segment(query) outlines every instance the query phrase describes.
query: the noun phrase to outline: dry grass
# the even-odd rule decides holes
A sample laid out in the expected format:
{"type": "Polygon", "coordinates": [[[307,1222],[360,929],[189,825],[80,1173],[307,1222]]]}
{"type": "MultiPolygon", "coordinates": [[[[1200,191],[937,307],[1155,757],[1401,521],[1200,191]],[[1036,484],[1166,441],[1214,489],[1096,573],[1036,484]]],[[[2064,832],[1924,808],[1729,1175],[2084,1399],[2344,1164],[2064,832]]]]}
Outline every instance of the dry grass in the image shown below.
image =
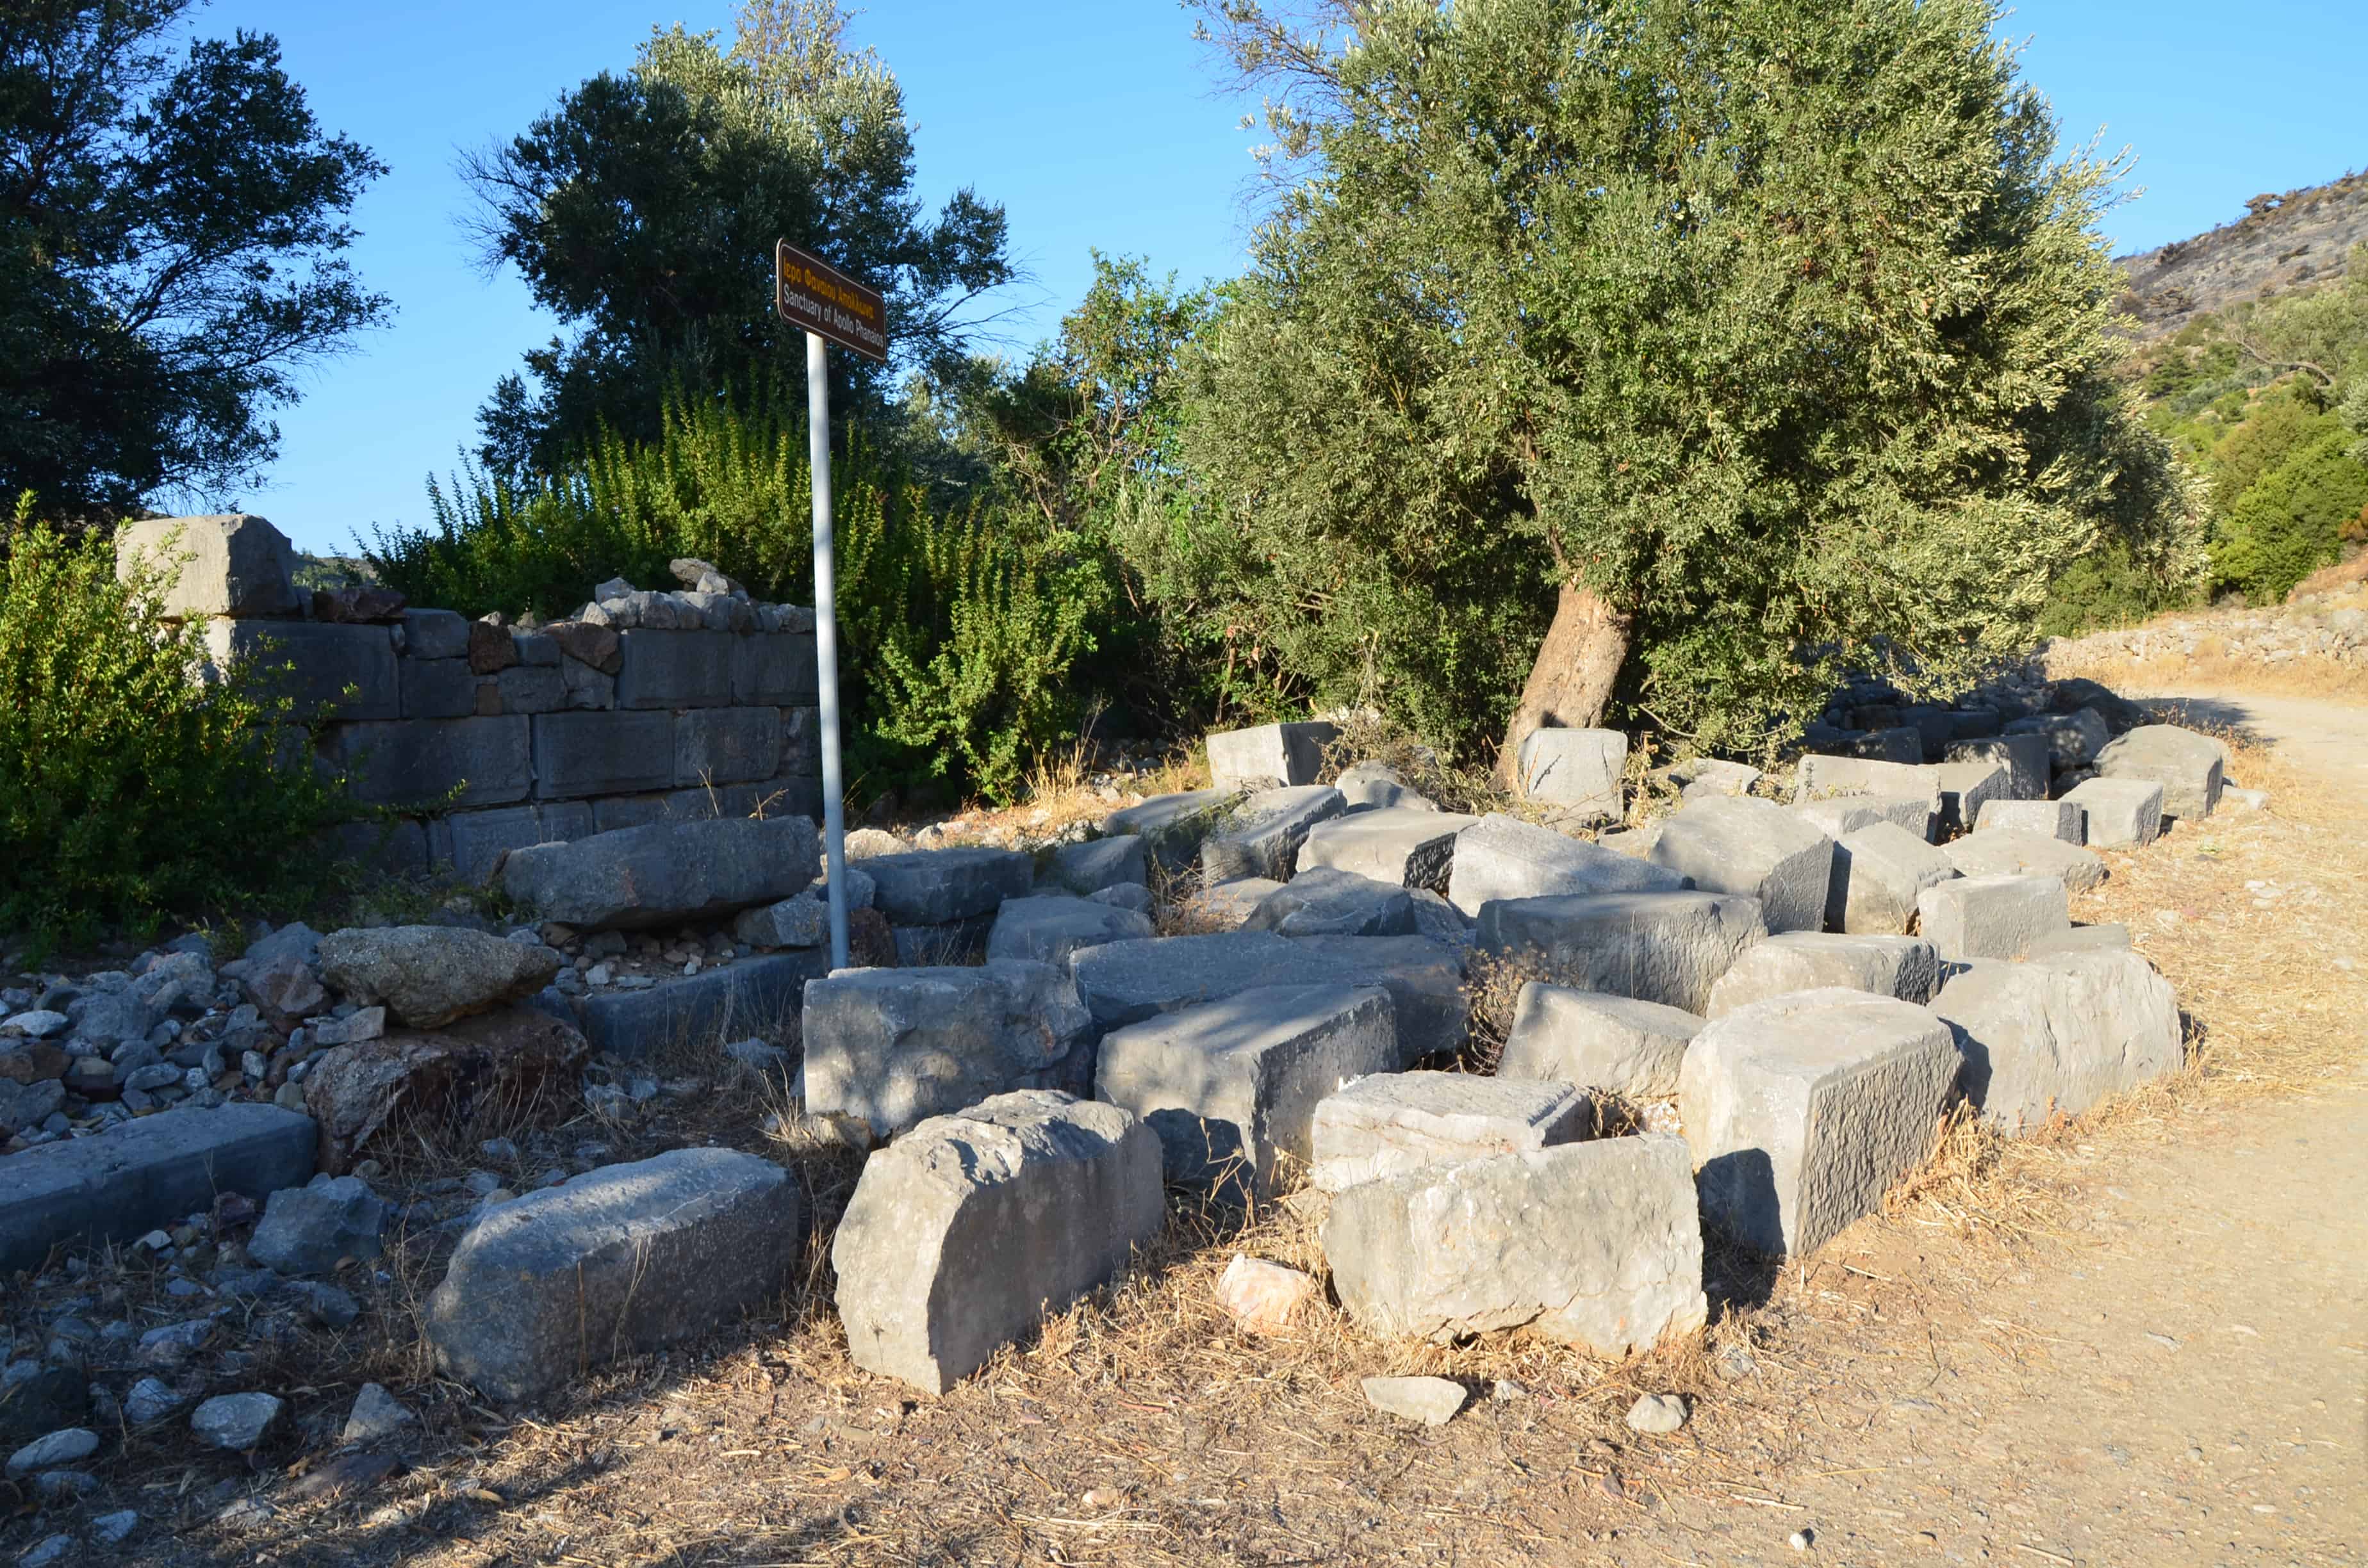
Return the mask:
{"type": "Polygon", "coordinates": [[[2083,676],[2118,690],[2141,691],[2173,684],[2308,699],[2368,703],[2368,664],[2305,655],[2275,664],[2226,653],[2223,643],[2216,652],[2208,638],[2192,657],[2170,656],[2147,661],[2101,654],[2052,654],[2045,666],[2049,678],[2060,680],[2083,676]]]}

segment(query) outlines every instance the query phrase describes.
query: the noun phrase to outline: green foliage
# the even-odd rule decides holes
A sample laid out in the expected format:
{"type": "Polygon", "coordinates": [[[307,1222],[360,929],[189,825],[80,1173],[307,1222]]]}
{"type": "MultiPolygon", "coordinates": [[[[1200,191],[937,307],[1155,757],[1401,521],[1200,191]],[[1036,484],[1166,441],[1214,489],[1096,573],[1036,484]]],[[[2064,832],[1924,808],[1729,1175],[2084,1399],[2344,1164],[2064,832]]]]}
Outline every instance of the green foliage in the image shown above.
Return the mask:
{"type": "MultiPolygon", "coordinates": [[[[899,466],[858,439],[832,469],[850,793],[873,794],[932,778],[1000,801],[1016,793],[1028,762],[1076,733],[1082,695],[1071,675],[1115,613],[1104,563],[1010,509],[975,499],[944,509],[899,466]]],[[[581,462],[532,489],[472,471],[431,490],[432,528],[377,533],[366,554],[382,577],[415,601],[559,617],[575,612],[598,582],[618,574],[644,586],[669,584],[668,561],[689,555],[711,561],[763,600],[812,602],[810,478],[805,427],[781,399],[675,396],[665,406],[656,440],[642,443],[605,435],[581,462]]]]}
{"type": "Polygon", "coordinates": [[[353,141],[324,135],[268,34],[195,40],[177,59],[165,46],[192,0],[45,0],[0,7],[0,495],[36,490],[47,515],[69,521],[126,512],[160,486],[217,491],[245,482],[275,455],[279,434],[267,411],[295,401],[298,372],[386,316],[386,301],[363,290],[340,256],[354,235],[342,218],[382,165],[353,141]]]}
{"type": "Polygon", "coordinates": [[[2337,426],[2294,451],[2241,494],[2215,532],[2211,550],[2215,584],[2241,591],[2254,603],[2277,603],[2304,577],[2339,559],[2345,528],[2358,520],[2368,505],[2368,471],[2351,457],[2353,436],[2337,426]]]}
{"type": "Polygon", "coordinates": [[[2042,637],[2075,637],[2093,631],[2135,625],[2163,612],[2185,606],[2192,600],[2192,584],[2185,580],[2167,582],[2157,574],[2146,571],[2123,544],[2109,541],[2066,563],[2054,578],[2035,631],[2042,637]]]}
{"type": "Polygon", "coordinates": [[[304,758],[310,748],[288,702],[239,666],[201,681],[208,660],[200,625],[165,622],[154,574],[119,583],[113,549],[96,536],[72,542],[31,520],[30,497],[21,502],[0,581],[0,927],[29,931],[47,943],[86,943],[108,922],[148,927],[163,916],[222,911],[267,899],[295,899],[314,889],[326,863],[313,836],[356,813],[343,800],[340,783],[306,766],[274,767],[275,757],[304,758]]]}

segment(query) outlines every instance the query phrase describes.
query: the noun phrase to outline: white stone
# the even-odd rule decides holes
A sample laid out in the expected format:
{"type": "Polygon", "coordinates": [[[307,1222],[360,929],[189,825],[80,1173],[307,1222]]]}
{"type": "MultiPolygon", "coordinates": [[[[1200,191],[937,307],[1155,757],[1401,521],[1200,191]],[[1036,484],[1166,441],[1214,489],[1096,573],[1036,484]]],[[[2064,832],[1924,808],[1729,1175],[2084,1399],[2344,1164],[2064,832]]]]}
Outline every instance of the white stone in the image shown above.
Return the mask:
{"type": "Polygon", "coordinates": [[[1945,845],[1942,851],[1964,877],[2023,876],[2051,877],[2062,882],[2068,892],[2084,892],[2105,881],[2109,873],[2102,860],[2090,851],[2051,835],[2008,828],[1987,828],[1945,845]]]}
{"type": "Polygon", "coordinates": [[[2162,813],[2186,821],[2202,821],[2215,808],[2225,783],[2225,746],[2214,739],[2174,725],[2157,724],[2136,727],[2107,744],[2097,755],[2097,769],[2103,778],[2150,780],[2163,786],[2162,813]]]}
{"type": "Polygon", "coordinates": [[[1615,730],[1541,728],[1525,736],[1518,755],[1518,782],[1524,799],[1554,806],[1577,821],[1618,821],[1624,812],[1622,785],[1629,749],[1628,736],[1615,730]]]}
{"type": "Polygon", "coordinates": [[[1907,936],[1847,935],[1801,932],[1776,935],[1745,950],[1712,989],[1708,1015],[1713,1020],[1751,1005],[1793,993],[1830,988],[1853,990],[1921,1005],[1928,1003],[1940,982],[1938,957],[1929,942],[1907,936]]]}
{"type": "Polygon", "coordinates": [[[2131,848],[2151,844],[2161,833],[2164,812],[2164,787],[2152,778],[2100,777],[2086,780],[2066,793],[2059,804],[2079,812],[2084,841],[2091,846],[2131,848]]]}
{"type": "Polygon", "coordinates": [[[1947,855],[1918,834],[1886,820],[1849,832],[1837,843],[1827,905],[1827,926],[1850,935],[1897,935],[1905,932],[1917,916],[1918,900],[1923,891],[1960,875],[1947,855]]]}
{"type": "Polygon", "coordinates": [[[2134,951],[2103,949],[2060,952],[2022,963],[1978,963],[1948,983],[1931,1008],[1954,1028],[1964,1062],[1961,1082],[1986,1120],[2009,1132],[2037,1131],[2055,1114],[2079,1115],[2113,1095],[2177,1071],[2184,1060],[2180,1011],[2171,986],[2134,951]]]}
{"type": "Polygon", "coordinates": [[[1303,875],[1315,869],[1329,868],[1403,887],[1444,891],[1449,885],[1459,835],[1482,819],[1437,810],[1402,806],[1354,812],[1321,823],[1311,829],[1297,854],[1296,871],[1303,875]]]}
{"type": "Polygon", "coordinates": [[[2069,929],[2068,903],[2065,881],[2055,876],[1997,875],[1961,879],[1928,888],[1918,897],[1920,932],[1944,960],[2021,958],[2032,941],[2069,929]]]}
{"type": "Polygon", "coordinates": [[[1317,1281],[1304,1271],[1236,1253],[1222,1275],[1217,1287],[1218,1299],[1237,1324],[1255,1332],[1272,1333],[1290,1327],[1304,1306],[1317,1296],[1317,1281]]]}
{"type": "Polygon", "coordinates": [[[1476,1159],[1571,1142],[1583,1136],[1591,1120],[1591,1105],[1571,1084],[1433,1072],[1375,1074],[1358,1079],[1323,1099],[1315,1108],[1312,1123],[1313,1186],[1335,1193],[1359,1183],[1476,1159]]]}
{"type": "Polygon", "coordinates": [[[1531,981],[1522,986],[1497,1072],[1500,1077],[1565,1082],[1584,1090],[1606,1091],[1632,1100],[1660,1099],[1676,1095],[1685,1052],[1705,1021],[1698,1015],[1661,1004],[1531,981]]]}
{"type": "Polygon", "coordinates": [[[1323,767],[1325,749],[1338,736],[1338,727],[1321,722],[1266,724],[1238,731],[1209,733],[1206,743],[1213,784],[1222,789],[1259,790],[1314,784],[1323,767]]]}
{"type": "Polygon", "coordinates": [[[1654,863],[1690,879],[1697,889],[1748,896],[1759,900],[1763,922],[1770,932],[1821,929],[1829,884],[1834,840],[1806,818],[1774,802],[1750,798],[1710,797],[1691,801],[1667,821],[1650,856],[1654,863]]]}
{"type": "Polygon", "coordinates": [[[1456,842],[1447,896],[1459,910],[1476,918],[1486,902],[1550,896],[1645,892],[1676,892],[1684,886],[1681,875],[1593,844],[1498,814],[1491,814],[1463,832],[1456,842]]]}
{"type": "Polygon", "coordinates": [[[1368,1377],[1361,1380],[1360,1388],[1369,1404],[1378,1411],[1428,1426],[1443,1426],[1461,1411],[1470,1396],[1464,1385],[1447,1379],[1431,1377],[1368,1377]]]}
{"type": "Polygon", "coordinates": [[[2075,846],[2084,842],[2083,812],[2077,801],[2067,798],[2063,800],[2024,799],[1994,799],[1984,802],[1975,827],[1975,832],[2014,830],[2055,838],[2075,846]]]}

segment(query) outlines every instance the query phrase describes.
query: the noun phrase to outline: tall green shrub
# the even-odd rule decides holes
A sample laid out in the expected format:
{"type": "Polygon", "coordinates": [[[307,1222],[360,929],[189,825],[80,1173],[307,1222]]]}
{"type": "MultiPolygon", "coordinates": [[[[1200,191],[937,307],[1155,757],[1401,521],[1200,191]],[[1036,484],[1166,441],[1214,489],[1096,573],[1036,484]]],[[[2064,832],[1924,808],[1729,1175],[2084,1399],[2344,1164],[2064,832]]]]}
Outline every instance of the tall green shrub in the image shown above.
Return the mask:
{"type": "Polygon", "coordinates": [[[119,581],[112,546],[98,538],[72,543],[27,520],[30,505],[21,505],[0,577],[0,927],[29,931],[47,943],[85,943],[110,922],[145,928],[166,915],[190,915],[300,896],[320,884],[328,865],[314,835],[354,814],[336,780],[301,764],[309,749],[289,699],[266,687],[246,665],[211,672],[199,625],[163,620],[154,574],[119,581]],[[291,754],[300,766],[274,766],[291,754]]]}
{"type": "Polygon", "coordinates": [[[2243,591],[2256,604],[2277,603],[2305,577],[2340,557],[2343,530],[2368,506],[2368,470],[2351,459],[2352,435],[2339,426],[2326,430],[2266,473],[2237,498],[2209,545],[2216,585],[2243,591]]]}

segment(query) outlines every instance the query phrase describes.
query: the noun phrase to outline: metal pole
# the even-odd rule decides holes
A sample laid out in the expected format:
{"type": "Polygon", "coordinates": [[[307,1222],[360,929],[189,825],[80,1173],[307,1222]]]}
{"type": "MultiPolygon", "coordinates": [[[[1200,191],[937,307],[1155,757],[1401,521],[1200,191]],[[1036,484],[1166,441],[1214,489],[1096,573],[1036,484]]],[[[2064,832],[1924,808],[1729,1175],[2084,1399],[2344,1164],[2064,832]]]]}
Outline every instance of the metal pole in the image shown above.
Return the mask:
{"type": "Polygon", "coordinates": [[[841,754],[829,434],[826,344],[821,336],[806,334],[813,509],[813,553],[825,865],[832,968],[844,970],[848,964],[848,914],[846,897],[841,754]]]}

